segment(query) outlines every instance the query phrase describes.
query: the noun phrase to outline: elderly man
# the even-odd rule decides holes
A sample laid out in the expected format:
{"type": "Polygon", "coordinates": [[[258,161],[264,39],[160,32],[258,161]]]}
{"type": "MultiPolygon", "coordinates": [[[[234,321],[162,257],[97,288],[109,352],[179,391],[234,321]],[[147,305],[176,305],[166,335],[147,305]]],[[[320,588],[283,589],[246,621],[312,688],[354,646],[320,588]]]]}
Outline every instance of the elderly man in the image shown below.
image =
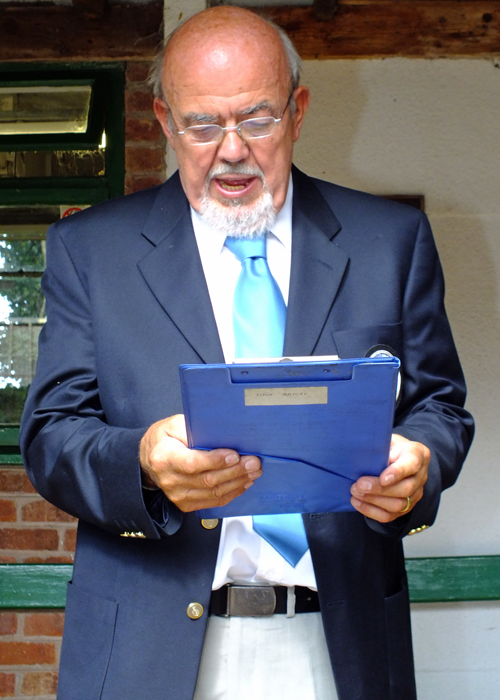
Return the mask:
{"type": "MultiPolygon", "coordinates": [[[[441,491],[454,482],[472,438],[472,421],[463,408],[465,386],[444,310],[442,275],[426,218],[416,210],[309,178],[292,167],[292,154],[309,102],[308,89],[298,83],[298,59],[288,39],[270,23],[241,8],[217,7],[196,15],[175,32],[156,68],[156,114],[178,158],[179,172],[161,187],[100,205],[56,225],[48,237],[48,266],[43,282],[49,318],[41,336],[38,370],[27,402],[22,433],[23,452],[31,479],[44,497],[80,519],[73,580],[69,585],[58,697],[62,700],[190,700],[273,698],[382,700],[415,698],[408,599],[401,538],[412,530],[433,524],[441,491]],[[379,478],[363,477],[352,486],[352,512],[308,514],[292,522],[305,546],[298,559],[285,556],[253,529],[251,517],[201,521],[195,510],[227,504],[253,485],[262,472],[259,459],[224,447],[205,453],[187,448],[178,377],[179,363],[231,362],[240,351],[242,337],[232,314],[244,268],[241,241],[262,246],[258,257],[286,324],[271,324],[270,354],[364,356],[380,345],[389,346],[402,361],[402,386],[388,466],[379,478]],[[233,584],[274,586],[277,601],[274,615],[226,616],[233,584]]],[[[263,336],[258,327],[249,340],[263,336]]]]}

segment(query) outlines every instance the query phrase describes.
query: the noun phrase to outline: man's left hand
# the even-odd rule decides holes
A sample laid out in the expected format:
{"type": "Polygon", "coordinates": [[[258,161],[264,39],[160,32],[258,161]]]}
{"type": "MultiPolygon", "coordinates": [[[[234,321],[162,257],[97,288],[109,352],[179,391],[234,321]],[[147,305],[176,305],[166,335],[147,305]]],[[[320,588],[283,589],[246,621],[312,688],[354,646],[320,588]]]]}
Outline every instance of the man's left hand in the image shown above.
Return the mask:
{"type": "Polygon", "coordinates": [[[430,449],[421,443],[412,441],[393,433],[388,466],[379,477],[365,476],[357,480],[351,488],[351,504],[362,514],[381,523],[388,523],[411,511],[418,501],[422,498],[424,486],[427,480],[430,457],[430,449]]]}

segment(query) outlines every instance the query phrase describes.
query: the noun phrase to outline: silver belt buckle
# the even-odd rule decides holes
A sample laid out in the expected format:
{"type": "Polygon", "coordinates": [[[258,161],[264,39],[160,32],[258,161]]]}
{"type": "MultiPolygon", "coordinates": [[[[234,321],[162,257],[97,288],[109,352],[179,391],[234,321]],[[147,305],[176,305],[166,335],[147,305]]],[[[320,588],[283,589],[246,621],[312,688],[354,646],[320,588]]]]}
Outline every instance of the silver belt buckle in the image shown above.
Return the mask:
{"type": "Polygon", "coordinates": [[[246,586],[240,585],[229,585],[227,593],[227,616],[268,616],[273,615],[276,607],[276,594],[273,586],[251,585],[246,586]]]}

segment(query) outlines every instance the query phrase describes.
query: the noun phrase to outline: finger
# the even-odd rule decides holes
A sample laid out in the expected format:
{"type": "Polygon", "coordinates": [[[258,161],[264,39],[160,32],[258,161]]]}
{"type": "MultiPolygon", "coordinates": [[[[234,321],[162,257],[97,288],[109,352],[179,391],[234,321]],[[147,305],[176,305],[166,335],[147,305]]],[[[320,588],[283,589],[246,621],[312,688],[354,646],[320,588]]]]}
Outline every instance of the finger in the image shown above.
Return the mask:
{"type": "Polygon", "coordinates": [[[409,502],[407,498],[377,498],[372,501],[362,500],[355,497],[351,497],[351,503],[355,509],[367,517],[382,523],[388,523],[410,512],[422,497],[424,491],[419,491],[410,498],[409,502]]]}
{"type": "Polygon", "coordinates": [[[169,436],[178,440],[187,446],[188,445],[185,418],[184,414],[177,414],[166,419],[163,426],[164,429],[169,436]]]}
{"type": "Polygon", "coordinates": [[[351,499],[351,503],[355,509],[363,515],[373,520],[383,523],[389,523],[401,516],[401,513],[395,513],[379,507],[375,505],[361,501],[353,497],[351,499]]]}
{"type": "Polygon", "coordinates": [[[369,496],[361,497],[354,492],[352,494],[354,499],[360,503],[363,503],[367,506],[374,506],[381,509],[399,516],[403,513],[406,513],[413,509],[423,496],[423,488],[421,488],[407,496],[401,497],[375,496],[369,496]]]}
{"type": "Polygon", "coordinates": [[[392,446],[389,458],[389,465],[380,475],[379,480],[381,485],[386,486],[397,483],[411,476],[420,474],[420,478],[426,478],[427,471],[430,459],[430,450],[424,445],[420,443],[405,441],[405,444],[400,443],[392,446]]]}
{"type": "Polygon", "coordinates": [[[261,464],[258,458],[251,456],[244,456],[240,458],[238,454],[228,450],[200,451],[184,448],[167,464],[163,464],[158,467],[156,473],[159,485],[169,498],[175,502],[185,499],[188,491],[197,491],[216,498],[239,486],[252,482],[262,474],[261,464]]]}
{"type": "Polygon", "coordinates": [[[380,496],[405,499],[406,497],[411,496],[424,486],[427,479],[427,474],[426,470],[422,470],[412,476],[396,482],[384,487],[376,477],[362,477],[351,486],[351,494],[359,498],[371,500],[375,497],[380,496]]]}
{"type": "Polygon", "coordinates": [[[232,478],[243,473],[248,466],[247,471],[257,471],[260,467],[260,463],[255,457],[247,456],[242,457],[234,450],[228,449],[202,450],[190,449],[174,437],[167,436],[164,432],[162,437],[151,446],[145,457],[144,461],[155,473],[160,474],[165,470],[175,473],[191,474],[195,475],[212,470],[221,470],[225,468],[232,468],[225,478],[232,478]]]}
{"type": "Polygon", "coordinates": [[[260,475],[255,475],[251,481],[243,477],[223,483],[211,490],[203,489],[189,489],[184,491],[180,490],[169,495],[169,499],[173,502],[184,512],[188,512],[227,505],[231,501],[238,496],[242,494],[253,485],[254,481],[260,475]]]}
{"type": "Polygon", "coordinates": [[[208,451],[187,449],[179,451],[177,461],[172,472],[187,479],[191,478],[191,484],[206,488],[212,488],[222,483],[244,475],[261,472],[261,464],[259,458],[249,455],[240,456],[232,450],[222,449],[208,451]]]}

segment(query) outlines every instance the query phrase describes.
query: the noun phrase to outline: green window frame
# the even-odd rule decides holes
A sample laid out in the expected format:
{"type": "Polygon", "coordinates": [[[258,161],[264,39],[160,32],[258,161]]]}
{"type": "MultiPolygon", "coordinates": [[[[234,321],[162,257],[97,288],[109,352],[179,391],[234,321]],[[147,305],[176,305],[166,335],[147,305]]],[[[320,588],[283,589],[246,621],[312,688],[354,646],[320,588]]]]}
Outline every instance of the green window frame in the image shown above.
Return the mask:
{"type": "MultiPolygon", "coordinates": [[[[98,150],[104,132],[106,136],[104,175],[92,177],[46,177],[0,178],[0,205],[5,206],[52,205],[66,204],[77,205],[91,205],[123,194],[125,170],[125,123],[124,112],[125,66],[121,63],[0,64],[0,87],[67,86],[91,85],[91,93],[87,129],[82,133],[30,134],[9,135],[0,133],[0,152],[29,151],[67,151],[98,150]]],[[[19,425],[0,425],[0,463],[10,465],[23,464],[19,448],[19,425]]]]}

